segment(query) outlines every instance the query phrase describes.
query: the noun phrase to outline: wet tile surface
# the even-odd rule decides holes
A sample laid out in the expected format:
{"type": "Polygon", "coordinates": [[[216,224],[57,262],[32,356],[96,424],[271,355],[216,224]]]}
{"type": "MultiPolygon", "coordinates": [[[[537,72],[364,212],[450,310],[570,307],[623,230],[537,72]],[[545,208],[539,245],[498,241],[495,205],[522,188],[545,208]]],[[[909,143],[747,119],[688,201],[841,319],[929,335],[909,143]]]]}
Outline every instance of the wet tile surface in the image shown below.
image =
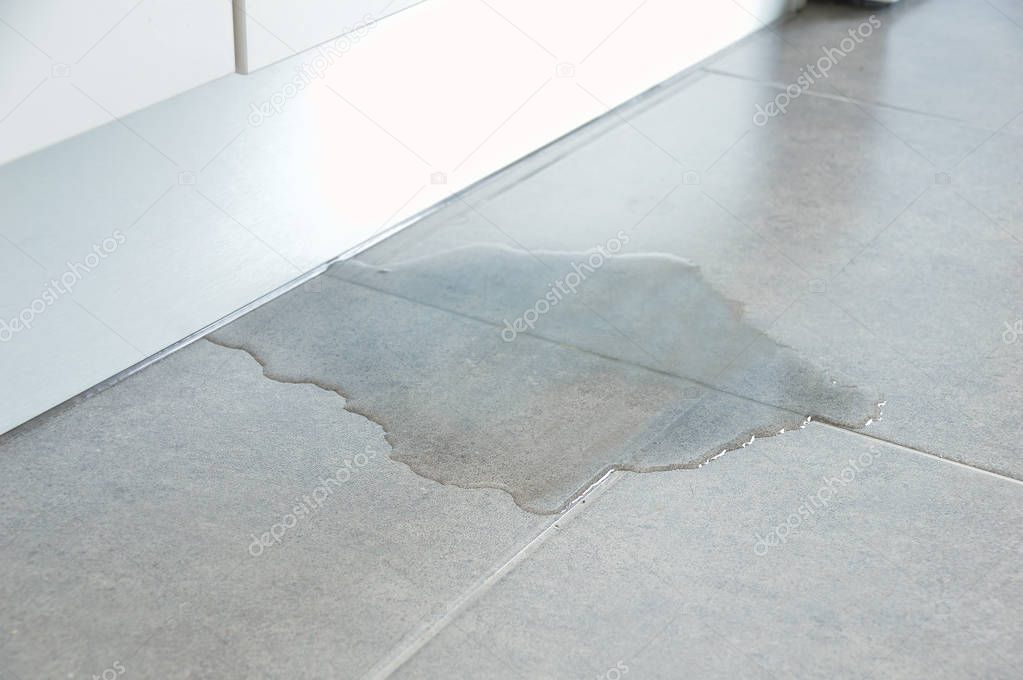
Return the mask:
{"type": "Polygon", "coordinates": [[[787,113],[757,125],[755,108],[773,100],[804,58],[870,14],[818,4],[772,34],[765,34],[472,189],[409,228],[110,389],[0,437],[0,678],[99,674],[121,663],[125,677],[677,677],[680,667],[700,677],[1015,677],[1019,665],[1022,537],[1023,277],[1019,80],[1005,68],[1022,43],[999,22],[1015,5],[906,1],[828,77],[851,101],[824,87],[795,100],[787,113]]]}
{"type": "Polygon", "coordinates": [[[708,285],[695,267],[675,258],[618,254],[630,237],[621,231],[602,253],[525,253],[504,248],[469,248],[388,268],[338,264],[313,284],[318,292],[301,289],[281,297],[212,335],[213,341],[251,352],[273,376],[289,381],[310,380],[349,395],[349,408],[383,425],[394,448],[393,456],[427,478],[468,488],[506,489],[529,512],[556,513],[611,468],[643,471],[694,466],[752,438],[799,427],[808,416],[855,428],[877,414],[877,395],[843,383],[744,322],[736,306],[708,285]]]}

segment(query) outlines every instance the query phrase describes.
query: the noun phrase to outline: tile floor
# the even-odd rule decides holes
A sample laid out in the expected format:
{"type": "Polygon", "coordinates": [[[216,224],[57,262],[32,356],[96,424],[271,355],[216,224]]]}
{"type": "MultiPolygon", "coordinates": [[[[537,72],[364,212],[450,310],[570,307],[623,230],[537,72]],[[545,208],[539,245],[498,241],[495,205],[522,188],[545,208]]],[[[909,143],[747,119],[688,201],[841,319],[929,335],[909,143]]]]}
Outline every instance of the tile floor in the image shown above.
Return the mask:
{"type": "Polygon", "coordinates": [[[1018,677],[1023,657],[1023,484],[1023,79],[1023,4],[1006,1],[903,0],[814,87],[761,127],[752,118],[827,47],[837,47],[871,12],[818,3],[468,192],[415,225],[106,391],[0,437],[0,677],[285,677],[336,678],[1018,677]],[[625,245],[545,310],[537,301],[616,238],[625,245]],[[531,309],[533,328],[503,339],[504,323],[531,309]]]}

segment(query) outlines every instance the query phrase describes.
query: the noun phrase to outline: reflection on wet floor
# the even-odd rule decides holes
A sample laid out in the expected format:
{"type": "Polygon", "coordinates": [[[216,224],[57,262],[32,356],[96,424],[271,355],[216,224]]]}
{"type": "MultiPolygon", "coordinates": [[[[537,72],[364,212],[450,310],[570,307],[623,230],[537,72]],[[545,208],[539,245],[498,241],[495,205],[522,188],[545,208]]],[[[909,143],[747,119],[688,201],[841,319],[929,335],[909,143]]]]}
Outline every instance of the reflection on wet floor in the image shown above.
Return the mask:
{"type": "Polygon", "coordinates": [[[628,236],[621,232],[599,248],[579,253],[527,252],[491,245],[472,246],[384,267],[353,261],[338,263],[311,285],[283,296],[213,334],[212,341],[251,352],[272,378],[313,382],[346,395],[347,408],[379,422],[388,433],[393,457],[429,479],[466,488],[496,488],[508,491],[522,508],[537,513],[556,513],[609,468],[648,471],[695,467],[758,436],[772,435],[803,424],[807,416],[854,428],[876,415],[878,394],[834,381],[829,374],[743,320],[741,305],[724,297],[708,284],[697,267],[671,255],[627,253],[628,236]]]}

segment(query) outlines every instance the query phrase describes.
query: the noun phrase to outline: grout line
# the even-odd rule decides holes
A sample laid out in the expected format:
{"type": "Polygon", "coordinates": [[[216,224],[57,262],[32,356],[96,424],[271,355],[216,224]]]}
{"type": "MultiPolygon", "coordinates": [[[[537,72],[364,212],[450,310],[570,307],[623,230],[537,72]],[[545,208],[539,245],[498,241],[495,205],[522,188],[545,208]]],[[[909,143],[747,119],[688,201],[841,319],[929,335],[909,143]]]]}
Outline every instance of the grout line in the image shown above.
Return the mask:
{"type": "Polygon", "coordinates": [[[822,421],[814,421],[823,425],[855,435],[892,446],[896,448],[911,452],[915,455],[957,466],[976,472],[992,476],[1001,480],[1017,484],[1023,484],[1023,480],[995,470],[977,465],[965,463],[939,454],[896,442],[878,435],[871,434],[864,431],[845,427],[822,421]]]}
{"type": "MultiPolygon", "coordinates": [[[[812,88],[803,90],[802,94],[818,98],[863,106],[879,108],[906,113],[913,114],[957,124],[963,127],[988,132],[995,131],[975,123],[950,116],[929,112],[877,101],[862,100],[847,96],[816,91],[812,88]]],[[[760,79],[756,77],[722,70],[705,65],[702,70],[708,74],[735,79],[758,84],[775,89],[784,91],[789,85],[780,81],[760,79]]]]}
{"type": "Polygon", "coordinates": [[[610,469],[606,474],[575,498],[566,510],[484,579],[464,592],[449,606],[447,610],[405,645],[379,662],[362,677],[382,680],[390,676],[411,659],[445,628],[461,615],[466,609],[536,551],[552,534],[562,528],[561,524],[573,520],[586,506],[584,500],[598,497],[624,477],[625,473],[610,469]]]}

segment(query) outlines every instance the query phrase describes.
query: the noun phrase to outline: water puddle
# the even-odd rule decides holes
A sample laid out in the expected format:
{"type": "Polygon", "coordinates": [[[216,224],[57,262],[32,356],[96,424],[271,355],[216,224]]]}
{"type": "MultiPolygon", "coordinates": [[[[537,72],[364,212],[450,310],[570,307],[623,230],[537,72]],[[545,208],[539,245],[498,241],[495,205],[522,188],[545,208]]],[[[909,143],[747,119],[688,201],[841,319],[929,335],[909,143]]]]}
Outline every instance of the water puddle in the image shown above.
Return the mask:
{"type": "Polygon", "coordinates": [[[510,493],[521,508],[536,513],[556,513],[610,469],[650,471],[697,467],[759,438],[804,425],[808,417],[854,428],[877,416],[876,395],[840,382],[743,320],[741,306],[717,293],[691,264],[673,256],[651,254],[524,252],[489,245],[461,248],[383,268],[352,261],[340,263],[312,283],[279,298],[216,332],[210,340],[250,352],[274,379],[312,382],[346,395],[346,407],[383,425],[393,448],[391,457],[431,480],[467,488],[499,488],[510,493]]]}

